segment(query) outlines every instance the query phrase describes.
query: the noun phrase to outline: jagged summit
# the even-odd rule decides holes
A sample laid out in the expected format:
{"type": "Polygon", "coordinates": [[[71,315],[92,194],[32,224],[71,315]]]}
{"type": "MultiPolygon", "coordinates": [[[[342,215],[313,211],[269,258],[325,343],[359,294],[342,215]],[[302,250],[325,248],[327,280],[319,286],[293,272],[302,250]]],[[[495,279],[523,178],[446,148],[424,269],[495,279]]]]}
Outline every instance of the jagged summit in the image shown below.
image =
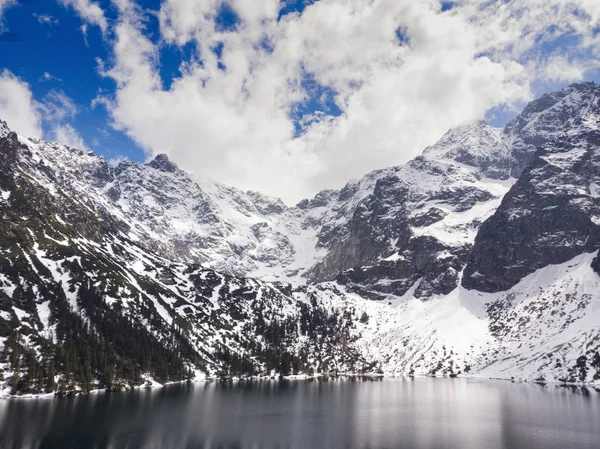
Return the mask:
{"type": "Polygon", "coordinates": [[[8,126],[7,122],[0,120],[0,137],[3,137],[10,133],[11,131],[8,126]]]}
{"type": "Polygon", "coordinates": [[[593,82],[586,82],[571,85],[564,89],[547,93],[527,105],[522,112],[506,126],[505,133],[509,135],[520,134],[526,142],[538,146],[562,134],[597,126],[597,119],[600,114],[600,86],[593,82]]]}
{"type": "Polygon", "coordinates": [[[515,153],[527,156],[520,177],[491,218],[483,224],[475,240],[474,248],[463,275],[463,285],[467,288],[490,292],[502,291],[512,287],[526,276],[547,265],[564,263],[570,259],[583,253],[596,253],[600,245],[600,199],[597,188],[600,176],[600,86],[594,83],[578,83],[561,90],[549,93],[530,103],[519,116],[507,125],[505,132],[515,153]]]}
{"type": "Polygon", "coordinates": [[[489,177],[505,179],[510,176],[511,154],[510,150],[503,140],[502,130],[491,126],[481,119],[455,127],[446,132],[436,144],[424,150],[423,156],[432,160],[449,159],[460,163],[479,168],[489,177]]]}
{"type": "Polygon", "coordinates": [[[2,121],[0,118],[0,139],[6,138],[10,138],[15,140],[17,139],[17,135],[10,129],[7,123],[8,122],[2,121]]]}
{"type": "Polygon", "coordinates": [[[154,159],[146,164],[148,166],[161,171],[168,172],[174,172],[178,170],[177,165],[171,161],[167,155],[163,153],[157,155],[154,159]]]}

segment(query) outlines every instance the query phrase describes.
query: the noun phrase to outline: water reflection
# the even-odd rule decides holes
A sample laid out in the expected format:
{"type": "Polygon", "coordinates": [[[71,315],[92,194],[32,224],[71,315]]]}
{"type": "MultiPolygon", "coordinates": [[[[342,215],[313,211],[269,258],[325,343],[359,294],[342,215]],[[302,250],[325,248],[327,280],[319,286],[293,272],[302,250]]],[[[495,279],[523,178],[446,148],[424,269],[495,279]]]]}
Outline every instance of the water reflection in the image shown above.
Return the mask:
{"type": "Polygon", "coordinates": [[[262,382],[231,384],[196,384],[127,393],[100,394],[72,399],[55,399],[0,401],[0,448],[130,448],[134,449],[197,448],[291,448],[341,448],[356,449],[379,448],[488,448],[535,449],[600,448],[600,394],[595,390],[548,387],[457,379],[399,379],[382,381],[324,381],[262,382]]]}

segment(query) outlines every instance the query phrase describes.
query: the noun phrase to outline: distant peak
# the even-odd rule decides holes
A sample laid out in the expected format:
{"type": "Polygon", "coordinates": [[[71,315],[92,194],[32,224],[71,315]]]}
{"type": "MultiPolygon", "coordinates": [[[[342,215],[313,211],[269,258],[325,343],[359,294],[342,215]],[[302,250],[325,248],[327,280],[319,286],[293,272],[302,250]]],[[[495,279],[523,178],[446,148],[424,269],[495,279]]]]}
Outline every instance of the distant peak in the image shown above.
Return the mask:
{"type": "Polygon", "coordinates": [[[580,82],[569,85],[568,89],[582,90],[593,89],[598,89],[600,86],[594,82],[592,81],[588,81],[590,82],[580,82]]]}
{"type": "Polygon", "coordinates": [[[178,170],[178,167],[170,160],[166,154],[158,154],[153,160],[146,164],[148,166],[161,171],[168,172],[174,172],[178,170]]]}
{"type": "Polygon", "coordinates": [[[535,129],[547,128],[553,132],[546,132],[544,136],[535,131],[536,137],[544,139],[551,135],[564,132],[578,126],[577,121],[586,115],[592,113],[596,115],[600,114],[598,106],[598,99],[600,95],[600,86],[593,82],[582,82],[571,84],[566,88],[546,93],[527,104],[520,114],[508,123],[504,131],[508,134],[521,132],[529,126],[531,134],[535,129]]]}
{"type": "Polygon", "coordinates": [[[16,141],[17,137],[15,133],[9,128],[8,124],[4,121],[0,120],[0,138],[6,138],[10,136],[13,136],[9,138],[15,139],[16,141]]]}
{"type": "Polygon", "coordinates": [[[0,120],[0,135],[4,136],[5,135],[9,134],[11,131],[8,125],[5,121],[0,120]]]}
{"type": "Polygon", "coordinates": [[[434,159],[444,157],[454,158],[456,151],[461,149],[492,148],[500,141],[500,130],[493,127],[483,120],[475,120],[459,125],[448,130],[440,139],[436,144],[425,149],[423,153],[426,157],[434,159]]]}
{"type": "Polygon", "coordinates": [[[486,131],[490,129],[495,129],[484,120],[480,119],[478,120],[474,120],[463,123],[452,128],[447,131],[445,135],[449,135],[458,133],[462,134],[466,132],[472,132],[479,133],[483,131],[486,131]]]}

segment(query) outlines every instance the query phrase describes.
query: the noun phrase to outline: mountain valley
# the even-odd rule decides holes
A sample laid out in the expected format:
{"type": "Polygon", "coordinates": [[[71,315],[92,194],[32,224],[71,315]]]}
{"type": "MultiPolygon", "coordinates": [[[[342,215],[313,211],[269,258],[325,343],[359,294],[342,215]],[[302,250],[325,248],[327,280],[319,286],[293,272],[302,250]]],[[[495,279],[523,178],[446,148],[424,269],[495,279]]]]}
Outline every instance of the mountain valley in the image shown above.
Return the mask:
{"type": "Polygon", "coordinates": [[[184,380],[257,376],[351,374],[475,376],[548,382],[600,384],[600,86],[583,82],[545,95],[529,104],[503,131],[480,121],[449,130],[439,141],[405,165],[377,170],[336,190],[326,190],[293,206],[263,194],[200,181],[160,154],[145,165],[125,161],[114,167],[92,153],[15,134],[3,121],[0,125],[0,391],[5,395],[118,389],[184,380]]]}

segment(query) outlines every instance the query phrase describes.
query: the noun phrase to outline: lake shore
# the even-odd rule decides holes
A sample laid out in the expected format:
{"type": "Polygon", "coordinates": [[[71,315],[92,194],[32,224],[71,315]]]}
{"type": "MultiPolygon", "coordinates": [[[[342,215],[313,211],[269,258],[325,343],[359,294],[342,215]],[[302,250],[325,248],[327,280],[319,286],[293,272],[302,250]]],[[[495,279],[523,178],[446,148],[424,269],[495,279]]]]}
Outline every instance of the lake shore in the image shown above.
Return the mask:
{"type": "Polygon", "coordinates": [[[356,374],[348,373],[334,375],[330,374],[317,374],[313,375],[301,374],[284,376],[278,375],[252,376],[243,377],[233,376],[224,378],[207,376],[190,379],[160,383],[148,377],[143,383],[127,388],[116,390],[110,390],[103,388],[93,389],[86,393],[81,390],[71,390],[64,392],[60,392],[14,395],[9,393],[8,387],[0,391],[0,400],[21,399],[51,399],[59,397],[70,397],[91,395],[110,392],[114,393],[158,389],[174,385],[189,384],[214,383],[272,382],[283,381],[311,381],[318,380],[322,381],[337,380],[375,380],[380,381],[396,379],[417,379],[422,378],[445,379],[452,379],[457,378],[470,380],[493,381],[498,381],[534,385],[573,388],[591,388],[600,393],[600,381],[584,383],[580,382],[564,382],[552,380],[547,381],[527,379],[492,377],[473,375],[468,376],[458,375],[454,376],[448,375],[439,376],[429,375],[389,375],[378,373],[356,374]]]}

